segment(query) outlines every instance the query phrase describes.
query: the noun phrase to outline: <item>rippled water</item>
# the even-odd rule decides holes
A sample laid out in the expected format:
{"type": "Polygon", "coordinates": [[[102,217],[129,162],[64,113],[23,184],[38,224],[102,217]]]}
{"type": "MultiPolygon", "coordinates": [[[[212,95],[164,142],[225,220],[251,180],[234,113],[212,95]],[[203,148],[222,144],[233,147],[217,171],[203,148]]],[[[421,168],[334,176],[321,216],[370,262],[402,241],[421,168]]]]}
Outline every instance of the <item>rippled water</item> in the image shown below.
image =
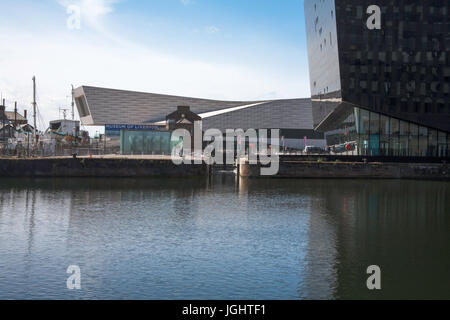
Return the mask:
{"type": "Polygon", "coordinates": [[[161,180],[93,179],[56,179],[50,180],[0,179],[0,299],[295,299],[438,298],[450,299],[450,182],[395,181],[307,180],[241,180],[238,186],[233,176],[216,176],[211,182],[206,179],[161,180]],[[369,265],[379,265],[382,270],[382,291],[368,292],[366,270],[369,265]],[[81,291],[69,291],[66,287],[68,265],[80,265],[82,276],[81,291]]]}

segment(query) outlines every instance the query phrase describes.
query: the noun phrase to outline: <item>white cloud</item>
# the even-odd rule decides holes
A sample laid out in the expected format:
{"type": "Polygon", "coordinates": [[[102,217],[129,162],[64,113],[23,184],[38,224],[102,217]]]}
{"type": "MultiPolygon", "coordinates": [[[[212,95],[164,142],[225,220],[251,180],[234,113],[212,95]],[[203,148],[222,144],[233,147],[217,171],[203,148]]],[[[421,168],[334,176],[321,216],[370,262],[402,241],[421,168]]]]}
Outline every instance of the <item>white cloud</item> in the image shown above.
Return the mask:
{"type": "Polygon", "coordinates": [[[180,0],[181,3],[186,6],[194,3],[194,1],[192,0],[180,0]]]}
{"type": "Polygon", "coordinates": [[[205,28],[205,32],[209,34],[214,34],[220,32],[220,29],[218,27],[214,26],[208,26],[206,27],[205,28]]]}
{"type": "Polygon", "coordinates": [[[104,19],[106,16],[114,11],[114,4],[118,3],[118,0],[59,0],[58,2],[64,7],[66,8],[72,5],[80,7],[82,21],[82,25],[87,26],[101,32],[106,32],[104,25],[104,19]]]}

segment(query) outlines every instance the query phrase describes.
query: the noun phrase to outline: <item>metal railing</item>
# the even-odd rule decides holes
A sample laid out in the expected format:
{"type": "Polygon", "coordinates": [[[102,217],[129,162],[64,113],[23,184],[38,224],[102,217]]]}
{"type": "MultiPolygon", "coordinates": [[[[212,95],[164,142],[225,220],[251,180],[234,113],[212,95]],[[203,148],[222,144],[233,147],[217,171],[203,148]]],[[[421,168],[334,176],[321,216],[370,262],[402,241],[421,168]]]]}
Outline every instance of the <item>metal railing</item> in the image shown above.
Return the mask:
{"type": "Polygon", "coordinates": [[[117,148],[103,147],[92,147],[88,146],[86,147],[54,148],[47,146],[42,147],[38,146],[13,146],[6,144],[0,144],[0,157],[32,158],[66,157],[72,156],[75,154],[80,157],[91,156],[95,156],[116,154],[119,152],[117,148]]]}

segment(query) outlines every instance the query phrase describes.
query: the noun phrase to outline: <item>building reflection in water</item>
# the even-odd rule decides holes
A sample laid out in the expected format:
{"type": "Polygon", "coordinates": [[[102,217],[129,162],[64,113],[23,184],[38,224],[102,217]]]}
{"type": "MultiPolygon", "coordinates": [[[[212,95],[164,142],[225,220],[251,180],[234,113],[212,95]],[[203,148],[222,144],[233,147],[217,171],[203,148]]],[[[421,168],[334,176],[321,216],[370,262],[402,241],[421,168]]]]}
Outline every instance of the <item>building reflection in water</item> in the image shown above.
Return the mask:
{"type": "Polygon", "coordinates": [[[385,299],[450,298],[450,184],[443,182],[411,181],[293,180],[280,180],[260,181],[248,180],[241,184],[249,195],[262,189],[275,190],[280,194],[294,194],[308,198],[310,214],[307,225],[308,237],[302,241],[307,241],[305,261],[299,261],[299,297],[309,299],[385,299]],[[367,289],[367,268],[372,265],[379,265],[382,271],[382,290],[374,292],[367,289]]]}
{"type": "Polygon", "coordinates": [[[61,283],[65,283],[65,266],[78,263],[85,272],[83,283],[89,289],[82,298],[175,298],[270,299],[449,298],[450,268],[450,184],[445,182],[405,181],[240,179],[237,184],[234,175],[222,175],[204,179],[102,179],[0,180],[0,272],[9,276],[0,276],[1,298],[74,298],[60,291],[61,283]],[[366,286],[366,268],[371,265],[380,265],[382,272],[382,292],[369,292],[366,286]]]}
{"type": "Polygon", "coordinates": [[[326,187],[322,188],[326,199],[326,210],[321,209],[320,212],[326,212],[334,226],[336,237],[336,278],[335,298],[343,299],[364,298],[370,299],[377,298],[387,299],[404,298],[410,299],[425,298],[449,298],[450,272],[450,216],[450,187],[449,183],[433,182],[389,181],[376,181],[350,182],[332,182],[326,187]],[[382,290],[375,292],[367,290],[366,283],[368,276],[365,271],[369,265],[379,265],[382,271],[382,290]]]}

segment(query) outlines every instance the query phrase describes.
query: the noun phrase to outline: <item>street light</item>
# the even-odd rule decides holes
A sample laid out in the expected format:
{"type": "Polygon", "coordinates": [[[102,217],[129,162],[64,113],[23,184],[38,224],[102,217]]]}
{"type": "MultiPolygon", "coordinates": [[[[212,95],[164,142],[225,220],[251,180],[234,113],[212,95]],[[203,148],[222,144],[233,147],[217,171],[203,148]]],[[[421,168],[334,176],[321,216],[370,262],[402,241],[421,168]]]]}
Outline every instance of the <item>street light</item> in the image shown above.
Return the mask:
{"type": "Polygon", "coordinates": [[[0,116],[2,121],[3,139],[3,143],[5,142],[6,138],[5,126],[6,114],[5,112],[6,108],[5,103],[5,99],[3,99],[3,105],[0,106],[0,116]]]}

